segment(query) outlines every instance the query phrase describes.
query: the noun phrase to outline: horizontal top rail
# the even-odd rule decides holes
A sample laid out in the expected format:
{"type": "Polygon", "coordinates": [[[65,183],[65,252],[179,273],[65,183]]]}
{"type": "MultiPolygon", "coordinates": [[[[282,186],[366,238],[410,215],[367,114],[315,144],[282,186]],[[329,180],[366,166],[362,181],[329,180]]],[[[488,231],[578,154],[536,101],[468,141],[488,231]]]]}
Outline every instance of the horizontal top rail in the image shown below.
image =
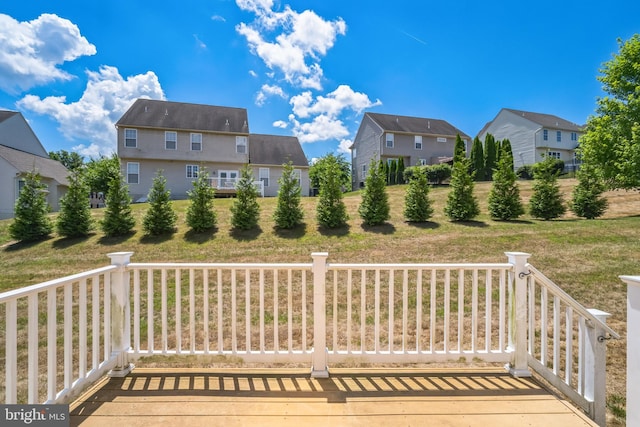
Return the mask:
{"type": "Polygon", "coordinates": [[[97,275],[103,274],[114,270],[119,267],[115,265],[110,265],[96,269],[87,271],[37,284],[0,293],[0,304],[15,299],[25,297],[35,292],[41,292],[48,289],[57,287],[69,282],[77,281],[81,279],[88,278],[97,275]]]}
{"type": "Polygon", "coordinates": [[[127,268],[135,269],[156,268],[179,268],[188,269],[192,268],[197,269],[270,269],[275,268],[284,269],[293,268],[308,269],[312,268],[312,263],[275,263],[271,264],[267,263],[128,263],[127,268]]]}
{"type": "Polygon", "coordinates": [[[386,263],[388,264],[380,263],[359,264],[353,263],[329,263],[327,267],[335,269],[357,269],[361,268],[368,269],[391,269],[389,268],[399,269],[458,269],[462,268],[467,269],[510,269],[514,266],[508,263],[386,263]]]}
{"type": "Polygon", "coordinates": [[[593,323],[597,324],[615,339],[620,339],[620,335],[618,334],[605,323],[603,322],[591,313],[583,306],[574,299],[538,270],[530,264],[525,265],[534,277],[545,285],[546,287],[559,296],[574,310],[593,323]]]}

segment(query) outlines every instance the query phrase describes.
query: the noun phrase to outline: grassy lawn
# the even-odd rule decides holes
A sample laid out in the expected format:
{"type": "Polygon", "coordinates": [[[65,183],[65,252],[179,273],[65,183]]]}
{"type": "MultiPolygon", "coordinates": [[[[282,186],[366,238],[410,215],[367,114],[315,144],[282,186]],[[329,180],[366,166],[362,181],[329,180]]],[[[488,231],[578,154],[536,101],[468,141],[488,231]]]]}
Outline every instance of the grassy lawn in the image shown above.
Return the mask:
{"type": "MultiPolygon", "coordinates": [[[[558,220],[540,222],[525,215],[519,221],[503,222],[490,220],[487,213],[487,199],[490,183],[478,183],[475,190],[483,213],[473,222],[452,223],[443,214],[448,187],[433,188],[431,192],[435,213],[430,223],[413,225],[403,222],[404,186],[388,187],[392,218],[385,226],[363,227],[357,211],[360,200],[360,193],[347,193],[344,198],[350,217],[348,227],[336,230],[319,230],[315,218],[316,198],[304,198],[305,226],[285,232],[274,230],[271,217],[276,205],[276,198],[260,199],[262,208],[260,229],[247,232],[233,232],[230,226],[231,199],[216,199],[215,206],[218,216],[218,230],[197,235],[188,231],[184,221],[188,201],[176,201],[174,205],[179,217],[178,231],[173,235],[151,238],[141,235],[141,221],[148,204],[133,205],[138,224],[135,233],[123,238],[107,238],[98,230],[91,236],[81,239],[63,239],[56,236],[38,243],[20,244],[13,243],[8,234],[9,220],[0,221],[0,291],[24,286],[109,264],[107,252],[134,251],[133,262],[167,261],[234,262],[310,262],[310,252],[329,251],[329,262],[506,262],[505,251],[520,251],[531,253],[530,262],[582,304],[612,313],[609,323],[624,339],[608,342],[608,394],[613,405],[621,406],[620,399],[625,396],[626,344],[626,287],[617,276],[640,274],[640,192],[607,192],[610,206],[604,217],[596,220],[578,219],[570,213],[558,220]]],[[[576,180],[568,179],[560,182],[567,201],[576,180]]],[[[531,182],[520,182],[523,199],[526,203],[531,193],[531,182]]],[[[95,219],[102,218],[103,210],[93,210],[95,219]]]]}

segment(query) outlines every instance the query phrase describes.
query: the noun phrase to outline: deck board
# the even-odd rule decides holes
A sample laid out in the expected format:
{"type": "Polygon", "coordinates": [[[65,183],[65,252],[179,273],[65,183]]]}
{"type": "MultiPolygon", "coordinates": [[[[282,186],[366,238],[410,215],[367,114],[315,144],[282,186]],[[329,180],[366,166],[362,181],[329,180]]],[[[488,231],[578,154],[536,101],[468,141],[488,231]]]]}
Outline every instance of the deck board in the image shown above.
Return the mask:
{"type": "Polygon", "coordinates": [[[70,406],[72,426],[147,426],[151,425],[190,426],[344,426],[454,426],[521,425],[547,427],[562,426],[595,426],[593,422],[567,402],[552,394],[531,378],[513,378],[500,369],[444,370],[372,369],[368,370],[334,369],[328,379],[311,379],[307,371],[292,370],[198,369],[146,369],[136,368],[128,377],[104,379],[70,406]]]}

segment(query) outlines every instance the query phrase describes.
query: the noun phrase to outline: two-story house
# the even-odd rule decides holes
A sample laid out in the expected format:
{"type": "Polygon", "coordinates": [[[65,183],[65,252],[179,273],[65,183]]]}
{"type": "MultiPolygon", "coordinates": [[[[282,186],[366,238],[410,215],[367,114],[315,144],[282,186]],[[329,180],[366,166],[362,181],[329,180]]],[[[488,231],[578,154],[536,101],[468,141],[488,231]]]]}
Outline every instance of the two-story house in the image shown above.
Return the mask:
{"type": "Polygon", "coordinates": [[[68,170],[60,162],[50,159],[47,152],[21,113],[13,111],[0,110],[0,219],[13,218],[15,205],[24,182],[24,178],[27,173],[36,172],[40,175],[41,181],[47,187],[45,191],[47,202],[53,211],[57,211],[59,207],[59,201],[66,193],[68,186],[68,170]]]}
{"type": "Polygon", "coordinates": [[[352,186],[354,190],[363,187],[370,164],[372,159],[387,161],[402,159],[405,167],[411,166],[435,164],[452,160],[456,137],[459,133],[465,144],[466,149],[470,140],[469,136],[444,120],[374,113],[367,112],[364,115],[351,148],[352,166],[352,186]]]}
{"type": "Polygon", "coordinates": [[[575,169],[578,164],[575,154],[579,139],[584,132],[584,127],[554,115],[503,108],[492,121],[486,124],[478,134],[479,139],[483,142],[488,132],[497,140],[510,139],[514,160],[514,169],[527,165],[531,165],[541,161],[547,155],[564,161],[566,169],[575,169]]]}
{"type": "Polygon", "coordinates": [[[297,138],[273,136],[269,138],[259,135],[250,135],[246,109],[144,99],[137,99],[116,124],[117,134],[117,151],[130,193],[134,201],[143,200],[148,194],[157,171],[162,170],[173,198],[184,199],[193,187],[192,183],[204,167],[208,172],[213,186],[217,188],[218,193],[233,193],[241,169],[247,165],[251,165],[256,183],[263,195],[277,195],[277,179],[281,174],[282,165],[291,159],[298,168],[304,195],[308,194],[308,165],[297,138]],[[265,155],[270,150],[281,155],[265,155]]]}

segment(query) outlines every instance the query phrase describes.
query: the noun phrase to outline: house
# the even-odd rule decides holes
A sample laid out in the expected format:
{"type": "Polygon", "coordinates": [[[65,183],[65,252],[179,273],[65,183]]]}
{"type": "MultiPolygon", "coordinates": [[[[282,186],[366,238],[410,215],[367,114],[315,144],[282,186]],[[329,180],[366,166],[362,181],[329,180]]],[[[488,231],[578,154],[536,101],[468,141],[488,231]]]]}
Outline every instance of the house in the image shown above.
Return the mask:
{"type": "Polygon", "coordinates": [[[514,169],[539,162],[547,155],[564,161],[566,168],[575,170],[579,162],[576,158],[575,153],[580,137],[584,132],[584,127],[554,115],[503,108],[493,120],[485,125],[479,133],[478,138],[483,142],[488,132],[497,140],[510,139],[514,160],[514,169]]]}
{"type": "Polygon", "coordinates": [[[247,165],[251,166],[257,185],[263,195],[277,195],[277,178],[281,175],[283,163],[292,160],[297,168],[304,194],[308,194],[308,165],[297,138],[249,134],[247,109],[145,99],[137,99],[116,124],[117,134],[117,151],[133,201],[144,200],[151,188],[156,171],[162,170],[172,197],[176,199],[185,199],[193,187],[192,183],[197,177],[200,170],[206,169],[218,194],[235,193],[234,187],[242,168],[247,165]]]}
{"type": "Polygon", "coordinates": [[[20,190],[24,184],[24,177],[27,173],[35,171],[40,175],[42,184],[46,185],[47,202],[53,211],[57,211],[59,207],[59,200],[66,192],[68,188],[68,171],[60,162],[50,159],[47,152],[21,113],[13,111],[0,110],[0,219],[12,218],[14,214],[14,209],[20,190]]]}
{"type": "Polygon", "coordinates": [[[453,155],[456,137],[459,134],[467,146],[470,140],[469,136],[444,120],[374,113],[366,112],[362,120],[351,148],[352,154],[352,186],[354,190],[363,187],[369,166],[372,159],[390,161],[402,158],[405,167],[419,165],[437,164],[445,161],[449,161],[453,155]]]}

